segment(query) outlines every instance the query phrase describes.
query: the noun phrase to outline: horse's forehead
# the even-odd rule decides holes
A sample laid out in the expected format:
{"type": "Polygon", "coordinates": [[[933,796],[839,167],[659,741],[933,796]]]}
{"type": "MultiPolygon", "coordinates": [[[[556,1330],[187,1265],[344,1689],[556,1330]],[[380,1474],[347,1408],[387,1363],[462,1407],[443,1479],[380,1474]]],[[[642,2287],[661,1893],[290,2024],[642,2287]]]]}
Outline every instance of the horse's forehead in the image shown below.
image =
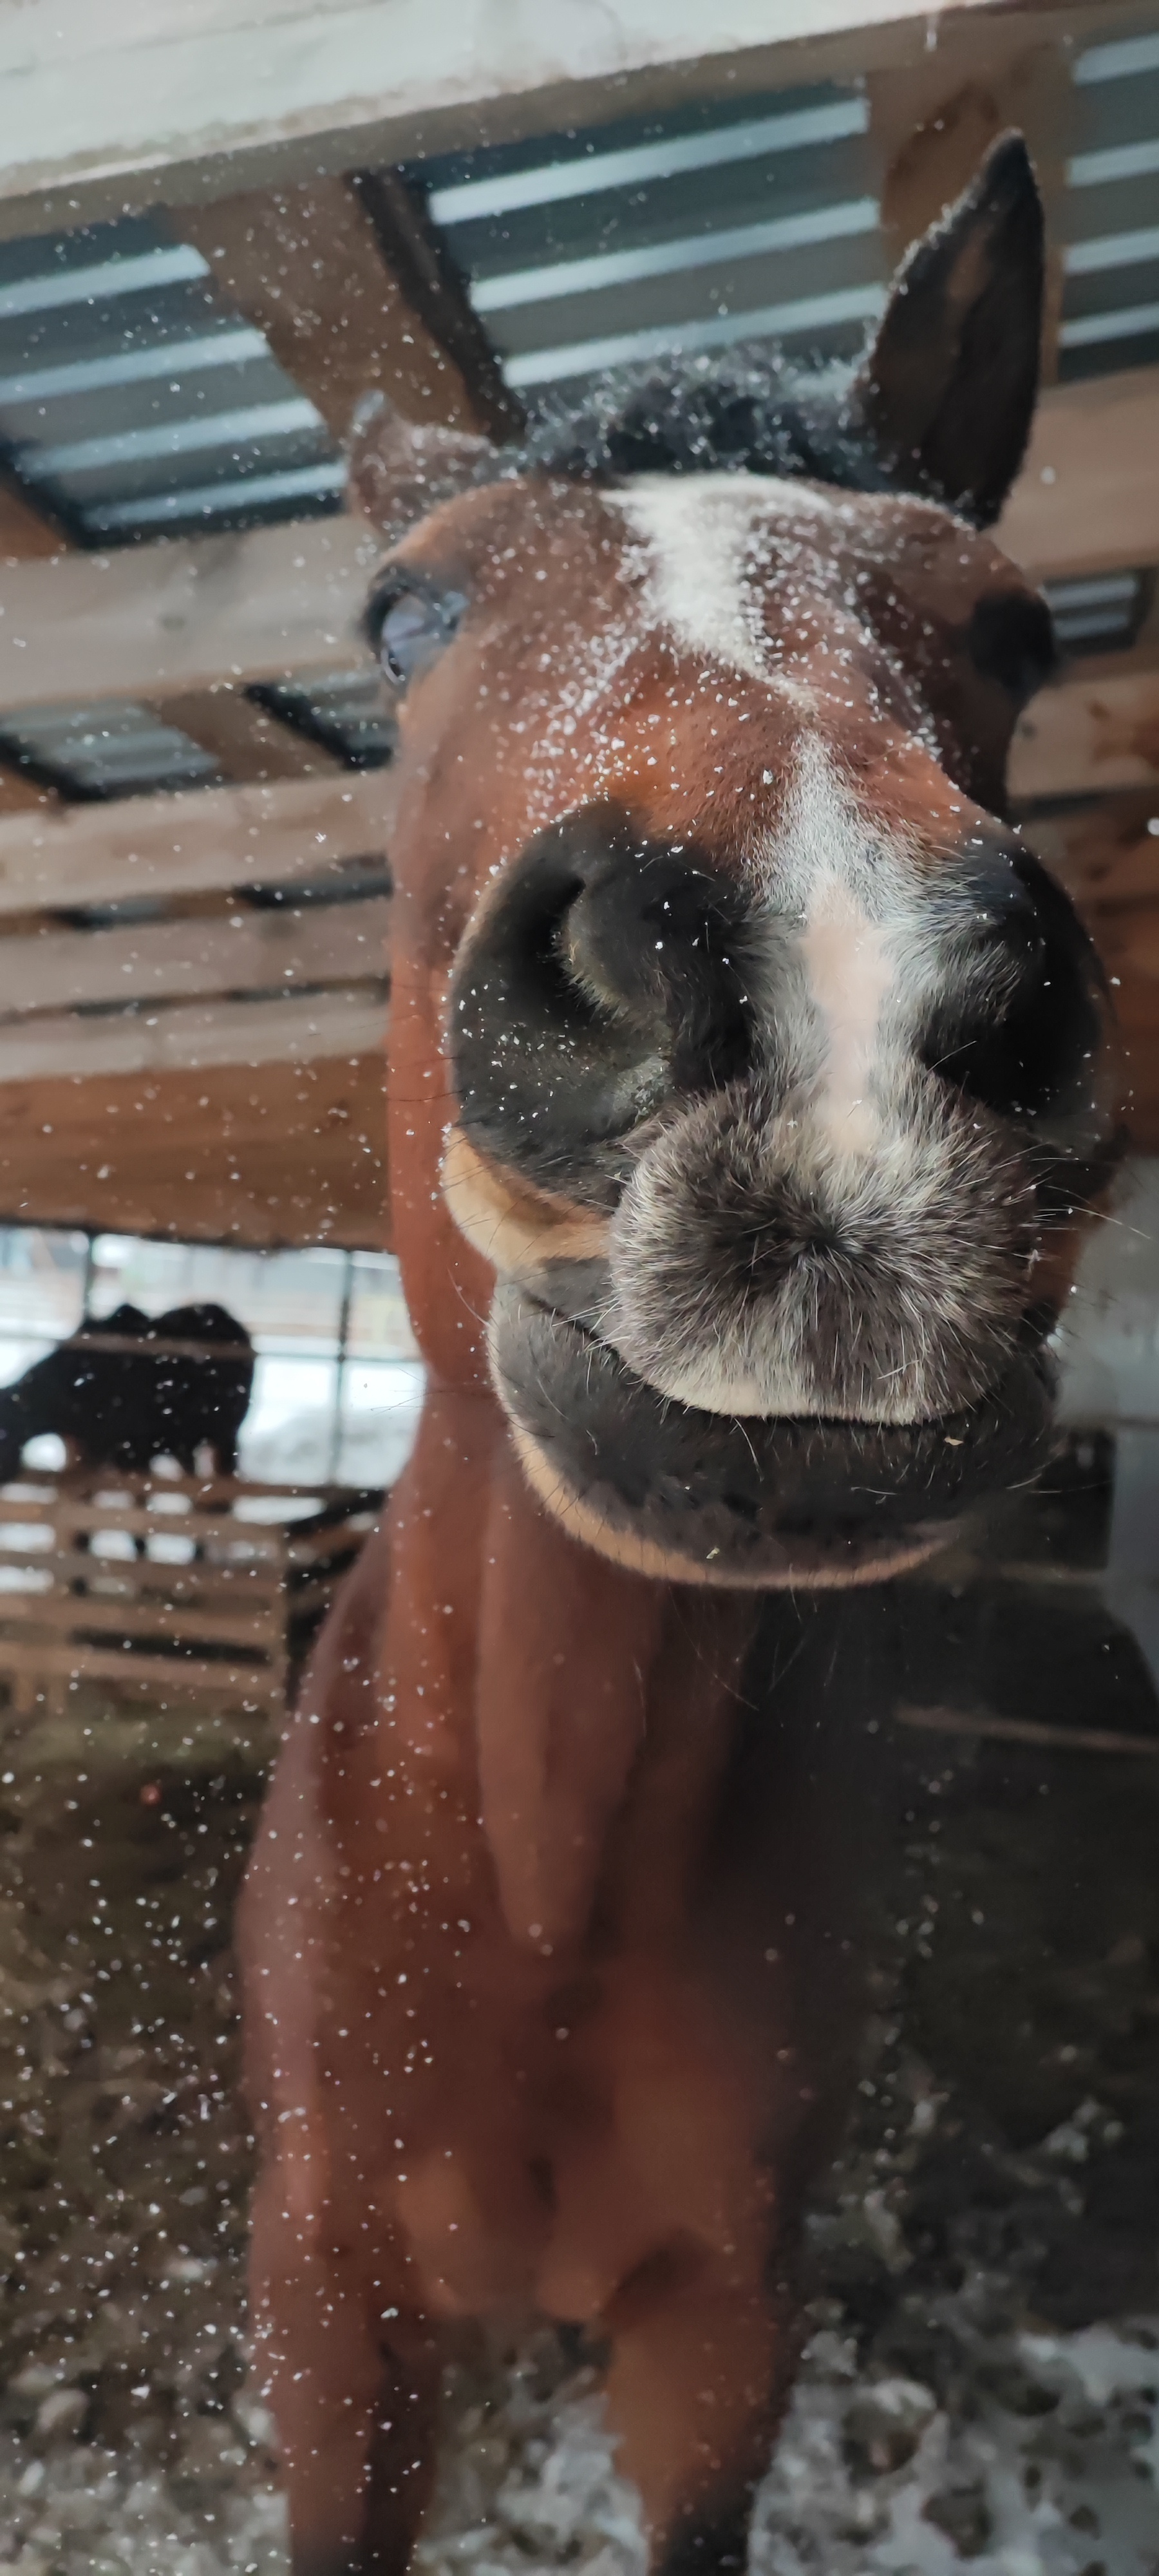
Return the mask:
{"type": "Polygon", "coordinates": [[[835,572],[836,513],[824,493],[772,479],[719,475],[696,480],[644,477],[609,499],[628,536],[626,570],[638,556],[640,605],[646,624],[664,631],[677,646],[760,681],[768,677],[768,655],[761,592],[768,585],[816,598],[818,587],[827,588],[835,572]]]}
{"type": "Polygon", "coordinates": [[[663,640],[669,647],[767,686],[785,662],[769,648],[779,636],[861,629],[873,594],[907,594],[912,608],[963,623],[980,592],[1002,574],[997,549],[934,504],[906,495],[857,493],[801,480],[732,471],[688,476],[641,475],[619,488],[568,494],[566,506],[553,513],[548,492],[524,486],[529,507],[519,530],[508,527],[502,563],[516,630],[526,601],[529,637],[538,637],[545,614],[581,650],[585,627],[595,649],[605,627],[663,640]]]}
{"type": "Polygon", "coordinates": [[[866,511],[865,496],[844,494],[810,482],[744,473],[718,472],[694,477],[641,475],[622,489],[605,494],[606,504],[620,515],[635,538],[675,565],[683,566],[691,554],[703,562],[704,551],[743,549],[745,560],[774,570],[819,552],[826,561],[855,541],[866,511]]]}

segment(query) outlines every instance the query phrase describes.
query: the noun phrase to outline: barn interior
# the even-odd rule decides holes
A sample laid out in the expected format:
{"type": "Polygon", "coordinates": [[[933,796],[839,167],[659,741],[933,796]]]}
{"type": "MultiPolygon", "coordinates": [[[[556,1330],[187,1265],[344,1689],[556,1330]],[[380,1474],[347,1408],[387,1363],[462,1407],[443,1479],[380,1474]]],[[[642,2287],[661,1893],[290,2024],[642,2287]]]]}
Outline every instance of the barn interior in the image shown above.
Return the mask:
{"type": "MultiPolygon", "coordinates": [[[[1066,1444],[1039,1491],[1010,1498],[951,1555],[873,1602],[898,1642],[906,1682],[880,1746],[879,1816],[867,1836],[877,2008],[853,2130],[810,2220],[806,2363],[761,2493],[751,2564],[770,2576],[1128,2576],[1159,2568],[1159,1203],[1159,18],[1153,0],[795,0],[723,13],[719,29],[673,0],[487,11],[477,1],[189,0],[26,0],[0,14],[0,1016],[0,1389],[86,1324],[213,1300],[249,1334],[255,1371],[236,1475],[77,1475],[46,1431],[0,1498],[0,2561],[23,2576],[280,2576],[288,2562],[272,2426],[246,2355],[243,2264],[251,2143],[237,2081],[230,1910],[287,1691],[331,1589],[405,1459],[423,1388],[391,1246],[382,1066],[390,1006],[392,731],[358,622],[376,540],[346,503],[343,441],[358,397],[380,386],[409,418],[514,434],[527,396],[631,357],[759,339],[826,361],[860,348],[897,260],[1011,125],[1027,133],[1047,208],[1050,278],[1039,417],[998,537],[1051,601],[1061,664],[1019,725],[1010,780],[1015,818],[1073,894],[1105,961],[1126,1046],[1128,1159],[1060,1340],[1066,1444]]],[[[466,2358],[447,2395],[446,2462],[423,2565],[638,2571],[642,2542],[603,2428],[593,2361],[547,2337],[466,2358]]]]}

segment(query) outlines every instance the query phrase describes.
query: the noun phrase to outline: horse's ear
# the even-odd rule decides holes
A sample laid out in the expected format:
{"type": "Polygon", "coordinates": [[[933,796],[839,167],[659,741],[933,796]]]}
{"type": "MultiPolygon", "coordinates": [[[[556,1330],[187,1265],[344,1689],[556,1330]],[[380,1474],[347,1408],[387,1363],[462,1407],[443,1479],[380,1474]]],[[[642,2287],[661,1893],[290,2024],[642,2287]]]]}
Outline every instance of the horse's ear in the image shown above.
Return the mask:
{"type": "Polygon", "coordinates": [[[498,453],[486,438],[433,424],[416,424],[404,419],[382,394],[371,394],[360,404],[353,423],[349,445],[350,490],[353,503],[393,544],[440,503],[488,479],[498,453]]]}
{"type": "Polygon", "coordinates": [[[997,518],[1024,455],[1037,394],[1044,280],[1044,218],[1036,179],[1022,135],[1010,133],[996,141],[967,190],[911,249],[897,273],[883,321],[856,381],[856,393],[883,460],[909,488],[938,497],[982,527],[997,518]]]}

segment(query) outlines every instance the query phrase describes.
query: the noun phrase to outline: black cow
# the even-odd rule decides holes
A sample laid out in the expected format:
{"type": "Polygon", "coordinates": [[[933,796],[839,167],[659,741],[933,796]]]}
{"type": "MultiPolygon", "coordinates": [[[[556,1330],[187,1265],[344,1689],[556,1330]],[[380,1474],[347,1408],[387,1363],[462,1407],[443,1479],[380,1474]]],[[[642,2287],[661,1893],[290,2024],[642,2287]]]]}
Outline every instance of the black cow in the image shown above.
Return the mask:
{"type": "Polygon", "coordinates": [[[236,1466],[238,1432],[249,1402],[254,1368],[253,1346],[246,1331],[220,1304],[204,1303],[176,1307],[152,1319],[130,1304],[121,1305],[107,1318],[89,1321],[0,1394],[0,1483],[17,1474],[25,1442],[49,1431],[72,1443],[86,1463],[145,1471],[157,1456],[173,1457],[187,1472],[194,1473],[198,1448],[208,1444],[218,1473],[231,1474],[236,1466]]]}

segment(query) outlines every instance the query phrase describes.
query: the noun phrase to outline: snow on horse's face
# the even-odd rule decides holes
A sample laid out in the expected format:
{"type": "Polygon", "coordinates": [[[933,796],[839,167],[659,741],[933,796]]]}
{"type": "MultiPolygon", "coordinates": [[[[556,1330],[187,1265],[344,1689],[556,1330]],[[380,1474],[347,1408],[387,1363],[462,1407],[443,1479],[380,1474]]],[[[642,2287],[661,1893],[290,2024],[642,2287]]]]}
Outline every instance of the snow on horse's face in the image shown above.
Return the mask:
{"type": "Polygon", "coordinates": [[[371,414],[355,448],[355,490],[396,543],[376,586],[370,620],[402,711],[395,992],[404,1075],[393,1150],[428,1158],[404,1192],[404,1263],[437,1195],[497,1276],[487,1337],[491,1373],[531,1484],[578,1537],[637,1570],[719,1584],[850,1583],[922,1555],[970,1499],[1031,1472],[1050,1426],[1049,1334],[1076,1255],[1077,1219],[1107,1170],[1110,1123],[1099,977],[1069,904],[1001,818],[1005,759],[1019,708],[1051,668],[1050,622],[1041,599],[985,535],[1022,456],[1035,396],[1042,255],[1038,198],[1022,145],[1010,138],[902,272],[874,347],[853,384],[799,414],[791,469],[580,474],[506,468],[483,444],[371,414]]]}

